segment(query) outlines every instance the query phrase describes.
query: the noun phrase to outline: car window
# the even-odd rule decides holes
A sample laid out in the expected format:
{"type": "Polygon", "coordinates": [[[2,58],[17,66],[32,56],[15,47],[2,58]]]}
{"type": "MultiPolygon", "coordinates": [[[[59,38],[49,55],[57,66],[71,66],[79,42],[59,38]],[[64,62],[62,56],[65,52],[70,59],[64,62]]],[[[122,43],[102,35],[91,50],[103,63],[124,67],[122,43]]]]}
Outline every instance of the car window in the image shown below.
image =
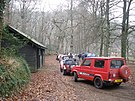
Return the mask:
{"type": "Polygon", "coordinates": [[[95,62],[94,66],[98,68],[104,68],[104,60],[95,60],[95,62]]]}
{"type": "Polygon", "coordinates": [[[82,66],[90,66],[91,64],[91,60],[85,60],[82,64],[82,66]]]}
{"type": "Polygon", "coordinates": [[[72,64],[72,61],[68,60],[69,61],[65,61],[65,64],[72,64]]]}
{"type": "Polygon", "coordinates": [[[112,60],[110,64],[110,67],[113,68],[120,68],[123,64],[124,66],[124,64],[123,60],[112,60]]]}
{"type": "Polygon", "coordinates": [[[70,58],[67,56],[63,56],[62,59],[64,60],[68,60],[70,58]]]}
{"type": "Polygon", "coordinates": [[[64,64],[67,65],[75,65],[76,64],[75,61],[71,60],[66,60],[64,64]]]}

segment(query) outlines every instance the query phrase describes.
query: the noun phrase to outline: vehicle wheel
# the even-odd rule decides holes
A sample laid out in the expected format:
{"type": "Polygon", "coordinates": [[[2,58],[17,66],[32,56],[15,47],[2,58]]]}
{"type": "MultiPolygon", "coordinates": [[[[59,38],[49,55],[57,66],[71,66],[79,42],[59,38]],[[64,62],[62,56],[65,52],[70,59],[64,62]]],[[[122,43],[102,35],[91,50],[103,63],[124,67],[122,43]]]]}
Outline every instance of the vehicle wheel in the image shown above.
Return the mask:
{"type": "Polygon", "coordinates": [[[73,75],[74,75],[73,78],[76,83],[78,81],[78,77],[76,72],[74,72],[73,75]]]}
{"type": "Polygon", "coordinates": [[[95,77],[94,82],[94,86],[99,89],[101,89],[103,86],[103,82],[100,77],[95,77]]]}
{"type": "Polygon", "coordinates": [[[63,75],[67,75],[67,74],[66,70],[63,70],[63,75]]]}

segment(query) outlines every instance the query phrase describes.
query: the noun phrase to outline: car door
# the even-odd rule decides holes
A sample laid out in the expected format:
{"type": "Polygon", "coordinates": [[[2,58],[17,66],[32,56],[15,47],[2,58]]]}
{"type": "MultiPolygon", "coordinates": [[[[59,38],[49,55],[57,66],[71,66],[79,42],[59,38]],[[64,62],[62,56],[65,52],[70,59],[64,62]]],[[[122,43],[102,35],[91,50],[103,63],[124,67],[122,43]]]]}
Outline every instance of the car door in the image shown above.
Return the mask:
{"type": "Polygon", "coordinates": [[[91,71],[91,64],[92,60],[90,59],[85,59],[83,63],[81,65],[80,74],[81,78],[89,80],[93,79],[90,77],[92,76],[91,71]]]}

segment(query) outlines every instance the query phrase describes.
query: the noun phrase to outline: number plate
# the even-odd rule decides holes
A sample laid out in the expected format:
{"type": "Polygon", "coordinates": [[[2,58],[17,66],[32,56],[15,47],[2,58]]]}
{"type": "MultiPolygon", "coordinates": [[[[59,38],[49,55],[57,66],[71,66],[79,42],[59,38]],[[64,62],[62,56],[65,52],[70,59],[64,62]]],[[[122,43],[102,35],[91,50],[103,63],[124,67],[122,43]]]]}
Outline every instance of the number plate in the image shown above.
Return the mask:
{"type": "Polygon", "coordinates": [[[116,83],[124,81],[122,79],[118,79],[114,81],[116,82],[116,83]]]}

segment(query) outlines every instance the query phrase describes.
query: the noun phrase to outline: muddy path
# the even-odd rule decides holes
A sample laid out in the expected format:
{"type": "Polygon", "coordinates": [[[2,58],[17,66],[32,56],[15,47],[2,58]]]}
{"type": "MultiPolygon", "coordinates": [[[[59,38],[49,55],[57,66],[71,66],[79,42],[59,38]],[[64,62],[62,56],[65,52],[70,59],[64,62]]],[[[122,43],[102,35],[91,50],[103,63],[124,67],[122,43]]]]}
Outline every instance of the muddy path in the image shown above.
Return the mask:
{"type": "MultiPolygon", "coordinates": [[[[108,87],[101,89],[97,89],[94,87],[92,82],[85,80],[79,80],[79,82],[74,82],[72,76],[63,76],[59,69],[59,65],[58,61],[55,60],[56,56],[46,56],[45,62],[45,66],[38,70],[40,71],[37,72],[32,74],[30,83],[29,84],[24,90],[17,95],[13,97],[6,100],[4,101],[135,101],[135,86],[131,81],[127,83],[123,83],[120,87],[108,87]]],[[[135,71],[135,68],[132,68],[132,72],[133,70],[135,71]]],[[[135,76],[133,73],[135,73],[133,72],[132,75],[135,76]]]]}
{"type": "MultiPolygon", "coordinates": [[[[70,92],[72,92],[74,96],[75,99],[71,98],[73,97],[68,95],[69,98],[70,96],[70,100],[73,99],[71,100],[84,101],[105,101],[103,100],[112,101],[134,101],[135,99],[135,85],[132,84],[128,82],[129,83],[124,83],[119,87],[108,87],[101,89],[97,89],[94,87],[92,82],[85,80],[79,80],[79,82],[75,82],[73,81],[73,77],[71,76],[64,76],[60,73],[59,68],[59,64],[56,60],[55,62],[55,56],[51,56],[53,57],[47,57],[46,60],[46,66],[47,65],[51,65],[52,68],[54,68],[49,71],[55,71],[59,77],[57,81],[59,81],[58,84],[58,86],[60,86],[60,90],[63,90],[64,92],[64,88],[63,87],[69,88],[70,92]],[[47,60],[51,60],[52,60],[50,64],[49,62],[50,61],[47,61],[47,60]],[[54,60],[54,63],[53,61],[54,60]],[[65,86],[62,86],[63,85],[65,86]]],[[[57,88],[59,89],[59,87],[57,88]]]]}

